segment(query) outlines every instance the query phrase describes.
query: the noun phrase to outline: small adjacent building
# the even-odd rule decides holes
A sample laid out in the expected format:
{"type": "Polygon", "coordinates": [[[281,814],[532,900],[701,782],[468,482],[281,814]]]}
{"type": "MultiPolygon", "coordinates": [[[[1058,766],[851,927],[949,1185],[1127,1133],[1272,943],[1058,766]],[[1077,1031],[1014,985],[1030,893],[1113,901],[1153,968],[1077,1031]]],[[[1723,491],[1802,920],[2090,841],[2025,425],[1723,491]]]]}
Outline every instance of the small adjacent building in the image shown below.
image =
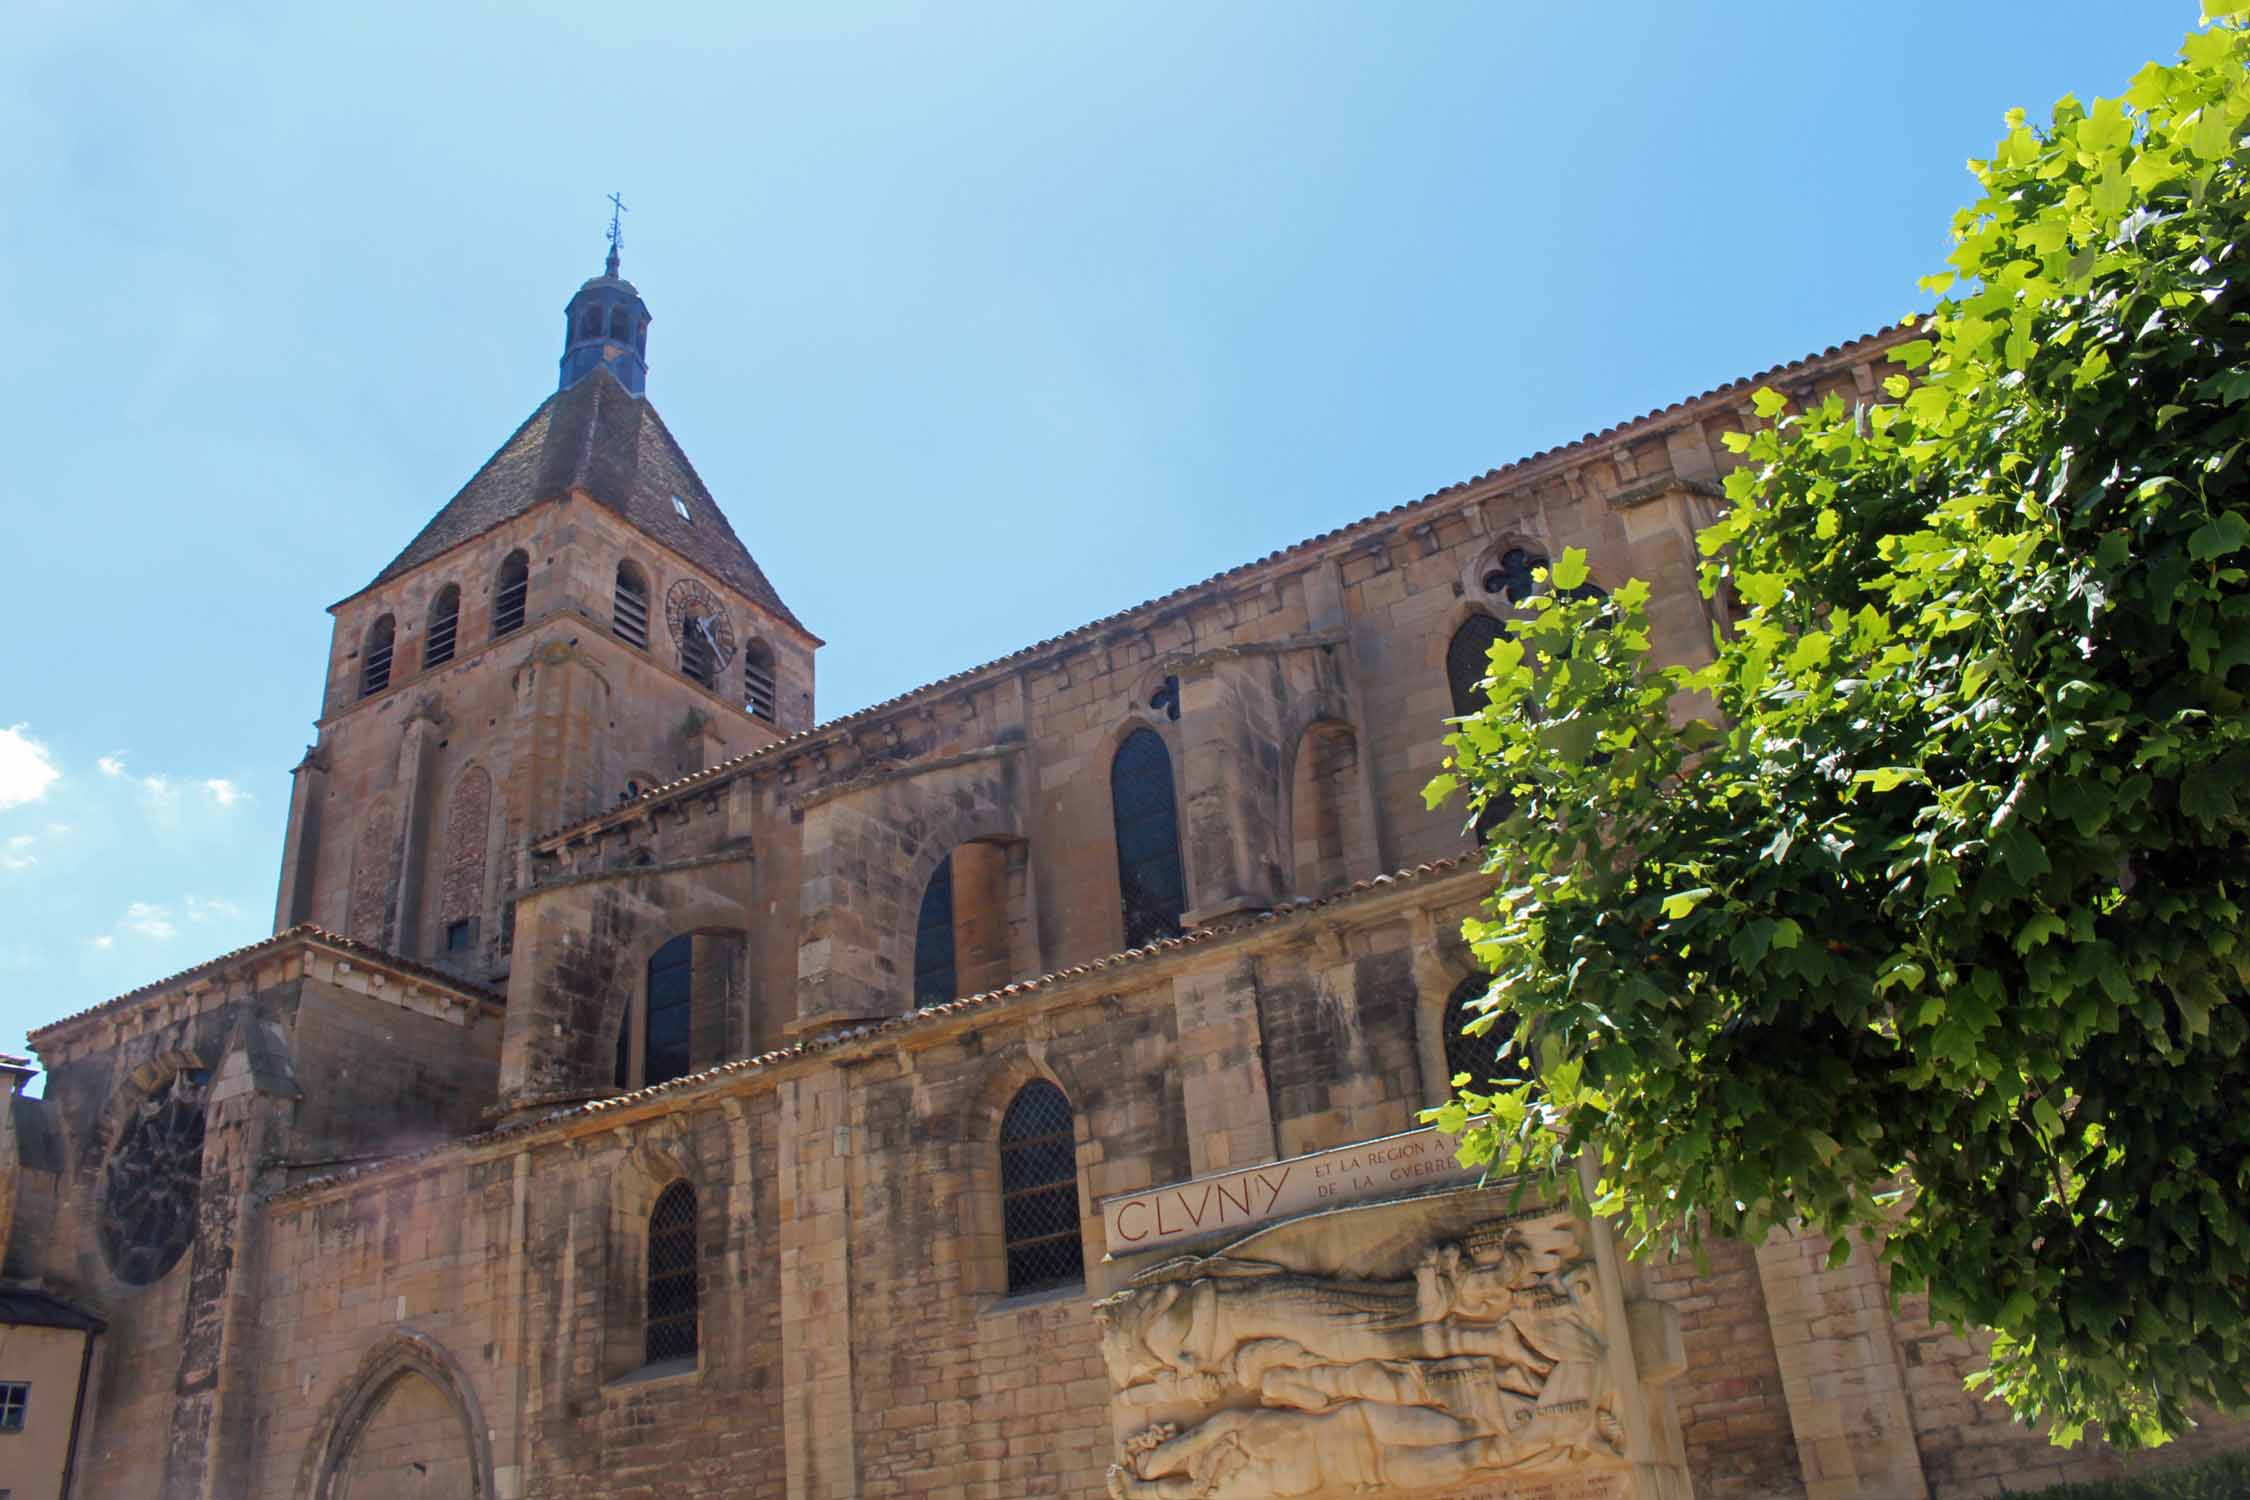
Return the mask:
{"type": "MultiPolygon", "coordinates": [[[[610,261],[568,299],[558,385],[399,553],[335,606],[316,737],[295,765],[273,934],[37,1030],[45,1092],[0,1114],[0,1391],[22,1391],[23,1434],[0,1431],[0,1491],[174,1500],[544,1500],[1322,1496],[1644,1500],[1965,1496],[2106,1471],[2099,1452],[2062,1453],[1961,1388],[1979,1350],[1889,1295],[1879,1268],[1798,1239],[1714,1250],[1708,1266],[1630,1263],[1600,1225],[1459,1180],[1417,1116],[1493,1055],[1459,1024],[1483,985],[1458,932],[1486,892],[1473,829],[1421,797],[1497,637],[1564,547],[1584,548],[1597,586],[1644,578],[1660,660],[1700,662],[1727,609],[1697,591],[1698,548],[1757,383],[1802,401],[1876,393],[1901,332],[1861,338],[1450,486],[828,722],[814,715],[816,637],[789,607],[651,402],[648,304],[619,271],[610,261]]],[[[844,467],[833,494],[751,498],[835,512],[842,555],[863,568],[844,467]]],[[[911,630],[921,580],[886,595],[879,631],[911,630]]],[[[2242,1438],[2213,1426],[2176,1456],[2242,1438]]]]}

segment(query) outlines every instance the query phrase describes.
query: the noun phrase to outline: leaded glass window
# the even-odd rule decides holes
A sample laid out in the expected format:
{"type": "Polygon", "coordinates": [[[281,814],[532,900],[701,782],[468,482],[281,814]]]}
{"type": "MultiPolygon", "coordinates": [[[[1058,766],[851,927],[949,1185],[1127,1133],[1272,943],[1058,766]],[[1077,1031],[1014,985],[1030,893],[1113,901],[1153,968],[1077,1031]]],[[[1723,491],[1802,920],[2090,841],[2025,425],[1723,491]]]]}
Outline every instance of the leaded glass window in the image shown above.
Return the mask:
{"type": "Polygon", "coordinates": [[[644,1356],[648,1364],[695,1357],[699,1347],[699,1295],[697,1269],[697,1199],[692,1185],[680,1180],[665,1188],[650,1215],[647,1262],[647,1303],[644,1330],[644,1356]]]}
{"type": "Polygon", "coordinates": [[[1018,1092],[1004,1115],[1000,1133],[1002,1208],[1008,1292],[1014,1294],[1083,1282],[1084,1274],[1073,1111],[1064,1093],[1051,1082],[1035,1078],[1018,1092]]]}
{"type": "Polygon", "coordinates": [[[1180,933],[1186,897],[1170,756],[1160,735],[1150,728],[1136,729],[1118,748],[1112,766],[1113,809],[1126,947],[1136,947],[1180,933]]]}
{"type": "Polygon", "coordinates": [[[133,1106],[107,1162],[97,1237],[110,1266],[120,1280],[132,1285],[148,1285],[161,1278],[177,1261],[194,1237],[205,1131],[206,1069],[180,1070],[133,1106]]]}
{"type": "Polygon", "coordinates": [[[683,935],[669,940],[652,956],[647,967],[642,1086],[651,1086],[683,1076],[690,1071],[690,1044],[693,979],[693,938],[683,935]]]}
{"type": "Polygon", "coordinates": [[[1465,1026],[1485,1013],[1475,1005],[1491,986],[1491,976],[1480,973],[1465,978],[1448,999],[1441,1020],[1446,1080],[1449,1090],[1451,1079],[1465,1073],[1470,1076],[1470,1086],[1480,1092],[1492,1092],[1497,1079],[1501,1086],[1512,1086],[1532,1076],[1532,1069],[1519,1048],[1502,1059],[1499,1050],[1513,1039],[1518,1022],[1513,1011],[1502,1011],[1481,1035],[1470,1035],[1465,1026]]]}
{"type": "Polygon", "coordinates": [[[934,870],[925,889],[918,916],[914,961],[914,1003],[919,1004],[941,1003],[957,998],[957,985],[952,878],[952,858],[949,854],[934,870]]]}

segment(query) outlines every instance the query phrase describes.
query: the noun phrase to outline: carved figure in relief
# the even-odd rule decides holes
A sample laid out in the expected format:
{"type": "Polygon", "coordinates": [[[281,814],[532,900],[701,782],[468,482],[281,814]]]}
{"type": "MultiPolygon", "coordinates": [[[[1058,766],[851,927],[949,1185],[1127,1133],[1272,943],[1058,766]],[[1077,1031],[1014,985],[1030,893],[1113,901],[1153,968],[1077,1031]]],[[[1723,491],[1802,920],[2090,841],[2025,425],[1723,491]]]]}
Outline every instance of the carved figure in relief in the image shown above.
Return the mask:
{"type": "Polygon", "coordinates": [[[1227,1255],[1183,1259],[1154,1268],[1094,1309],[1117,1399],[1130,1405],[1220,1407],[1192,1425],[1158,1423],[1129,1439],[1108,1480],[1115,1500],[1247,1500],[1454,1483],[1480,1474],[1544,1468],[1620,1450],[1606,1388],[1591,1263],[1581,1252],[1575,1224],[1559,1220],[1531,1226],[1486,1225],[1422,1252],[1409,1278],[1379,1281],[1324,1277],[1227,1255]]]}

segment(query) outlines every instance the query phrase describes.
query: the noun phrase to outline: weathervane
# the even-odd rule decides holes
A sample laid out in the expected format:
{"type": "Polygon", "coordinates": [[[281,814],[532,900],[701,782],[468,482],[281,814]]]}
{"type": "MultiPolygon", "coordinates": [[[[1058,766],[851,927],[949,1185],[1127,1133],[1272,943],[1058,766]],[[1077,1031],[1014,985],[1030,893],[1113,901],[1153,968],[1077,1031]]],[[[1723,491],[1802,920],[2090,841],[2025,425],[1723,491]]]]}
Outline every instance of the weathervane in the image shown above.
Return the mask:
{"type": "Polygon", "coordinates": [[[609,250],[607,260],[607,274],[612,277],[618,276],[620,254],[622,242],[621,215],[628,210],[622,202],[620,194],[614,192],[606,196],[614,208],[608,230],[609,250]]]}

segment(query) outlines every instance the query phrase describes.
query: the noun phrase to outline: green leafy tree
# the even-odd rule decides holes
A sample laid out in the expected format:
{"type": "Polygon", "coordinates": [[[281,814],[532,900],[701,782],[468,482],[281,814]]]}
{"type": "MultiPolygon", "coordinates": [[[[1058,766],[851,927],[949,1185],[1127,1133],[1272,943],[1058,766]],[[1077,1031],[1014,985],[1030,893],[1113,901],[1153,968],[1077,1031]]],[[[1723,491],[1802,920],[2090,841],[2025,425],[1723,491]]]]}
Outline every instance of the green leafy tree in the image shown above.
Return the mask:
{"type": "Polygon", "coordinates": [[[1754,1240],[1783,1224],[1880,1246],[1896,1291],[1926,1291],[1938,1319],[1992,1331],[1991,1389],[2067,1443],[2096,1421],[2120,1445],[2162,1442],[2206,1403],[2240,1410],[2250,1396],[2250,953],[2243,910],[2250,881],[2250,516],[2245,207],[2250,180],[2250,35],[2224,16],[2188,38],[2178,64],[2144,68],[2121,99],[2059,102],[2044,128],[2013,115],[1992,159],[1971,164],[1984,196],[1956,219],[1952,272],[1926,284],[1943,299],[1876,403],[1756,401],[1763,429],[1735,436],[1727,515],[1703,535],[1704,589],[1737,603],[1703,670],[1652,666],[1641,582],[1574,599],[1587,563],[1573,550],[1490,657],[1490,706],[1459,723],[1431,797],[1508,808],[1488,847],[1497,889],[1467,935],[1495,980],[1475,1029],[1541,1063],[1536,1088],[1463,1077],[1440,1117],[1471,1159],[1511,1171],[1599,1163],[1594,1207],[1622,1216],[1642,1253],[1689,1253],[1704,1232],[1754,1240]]]}

